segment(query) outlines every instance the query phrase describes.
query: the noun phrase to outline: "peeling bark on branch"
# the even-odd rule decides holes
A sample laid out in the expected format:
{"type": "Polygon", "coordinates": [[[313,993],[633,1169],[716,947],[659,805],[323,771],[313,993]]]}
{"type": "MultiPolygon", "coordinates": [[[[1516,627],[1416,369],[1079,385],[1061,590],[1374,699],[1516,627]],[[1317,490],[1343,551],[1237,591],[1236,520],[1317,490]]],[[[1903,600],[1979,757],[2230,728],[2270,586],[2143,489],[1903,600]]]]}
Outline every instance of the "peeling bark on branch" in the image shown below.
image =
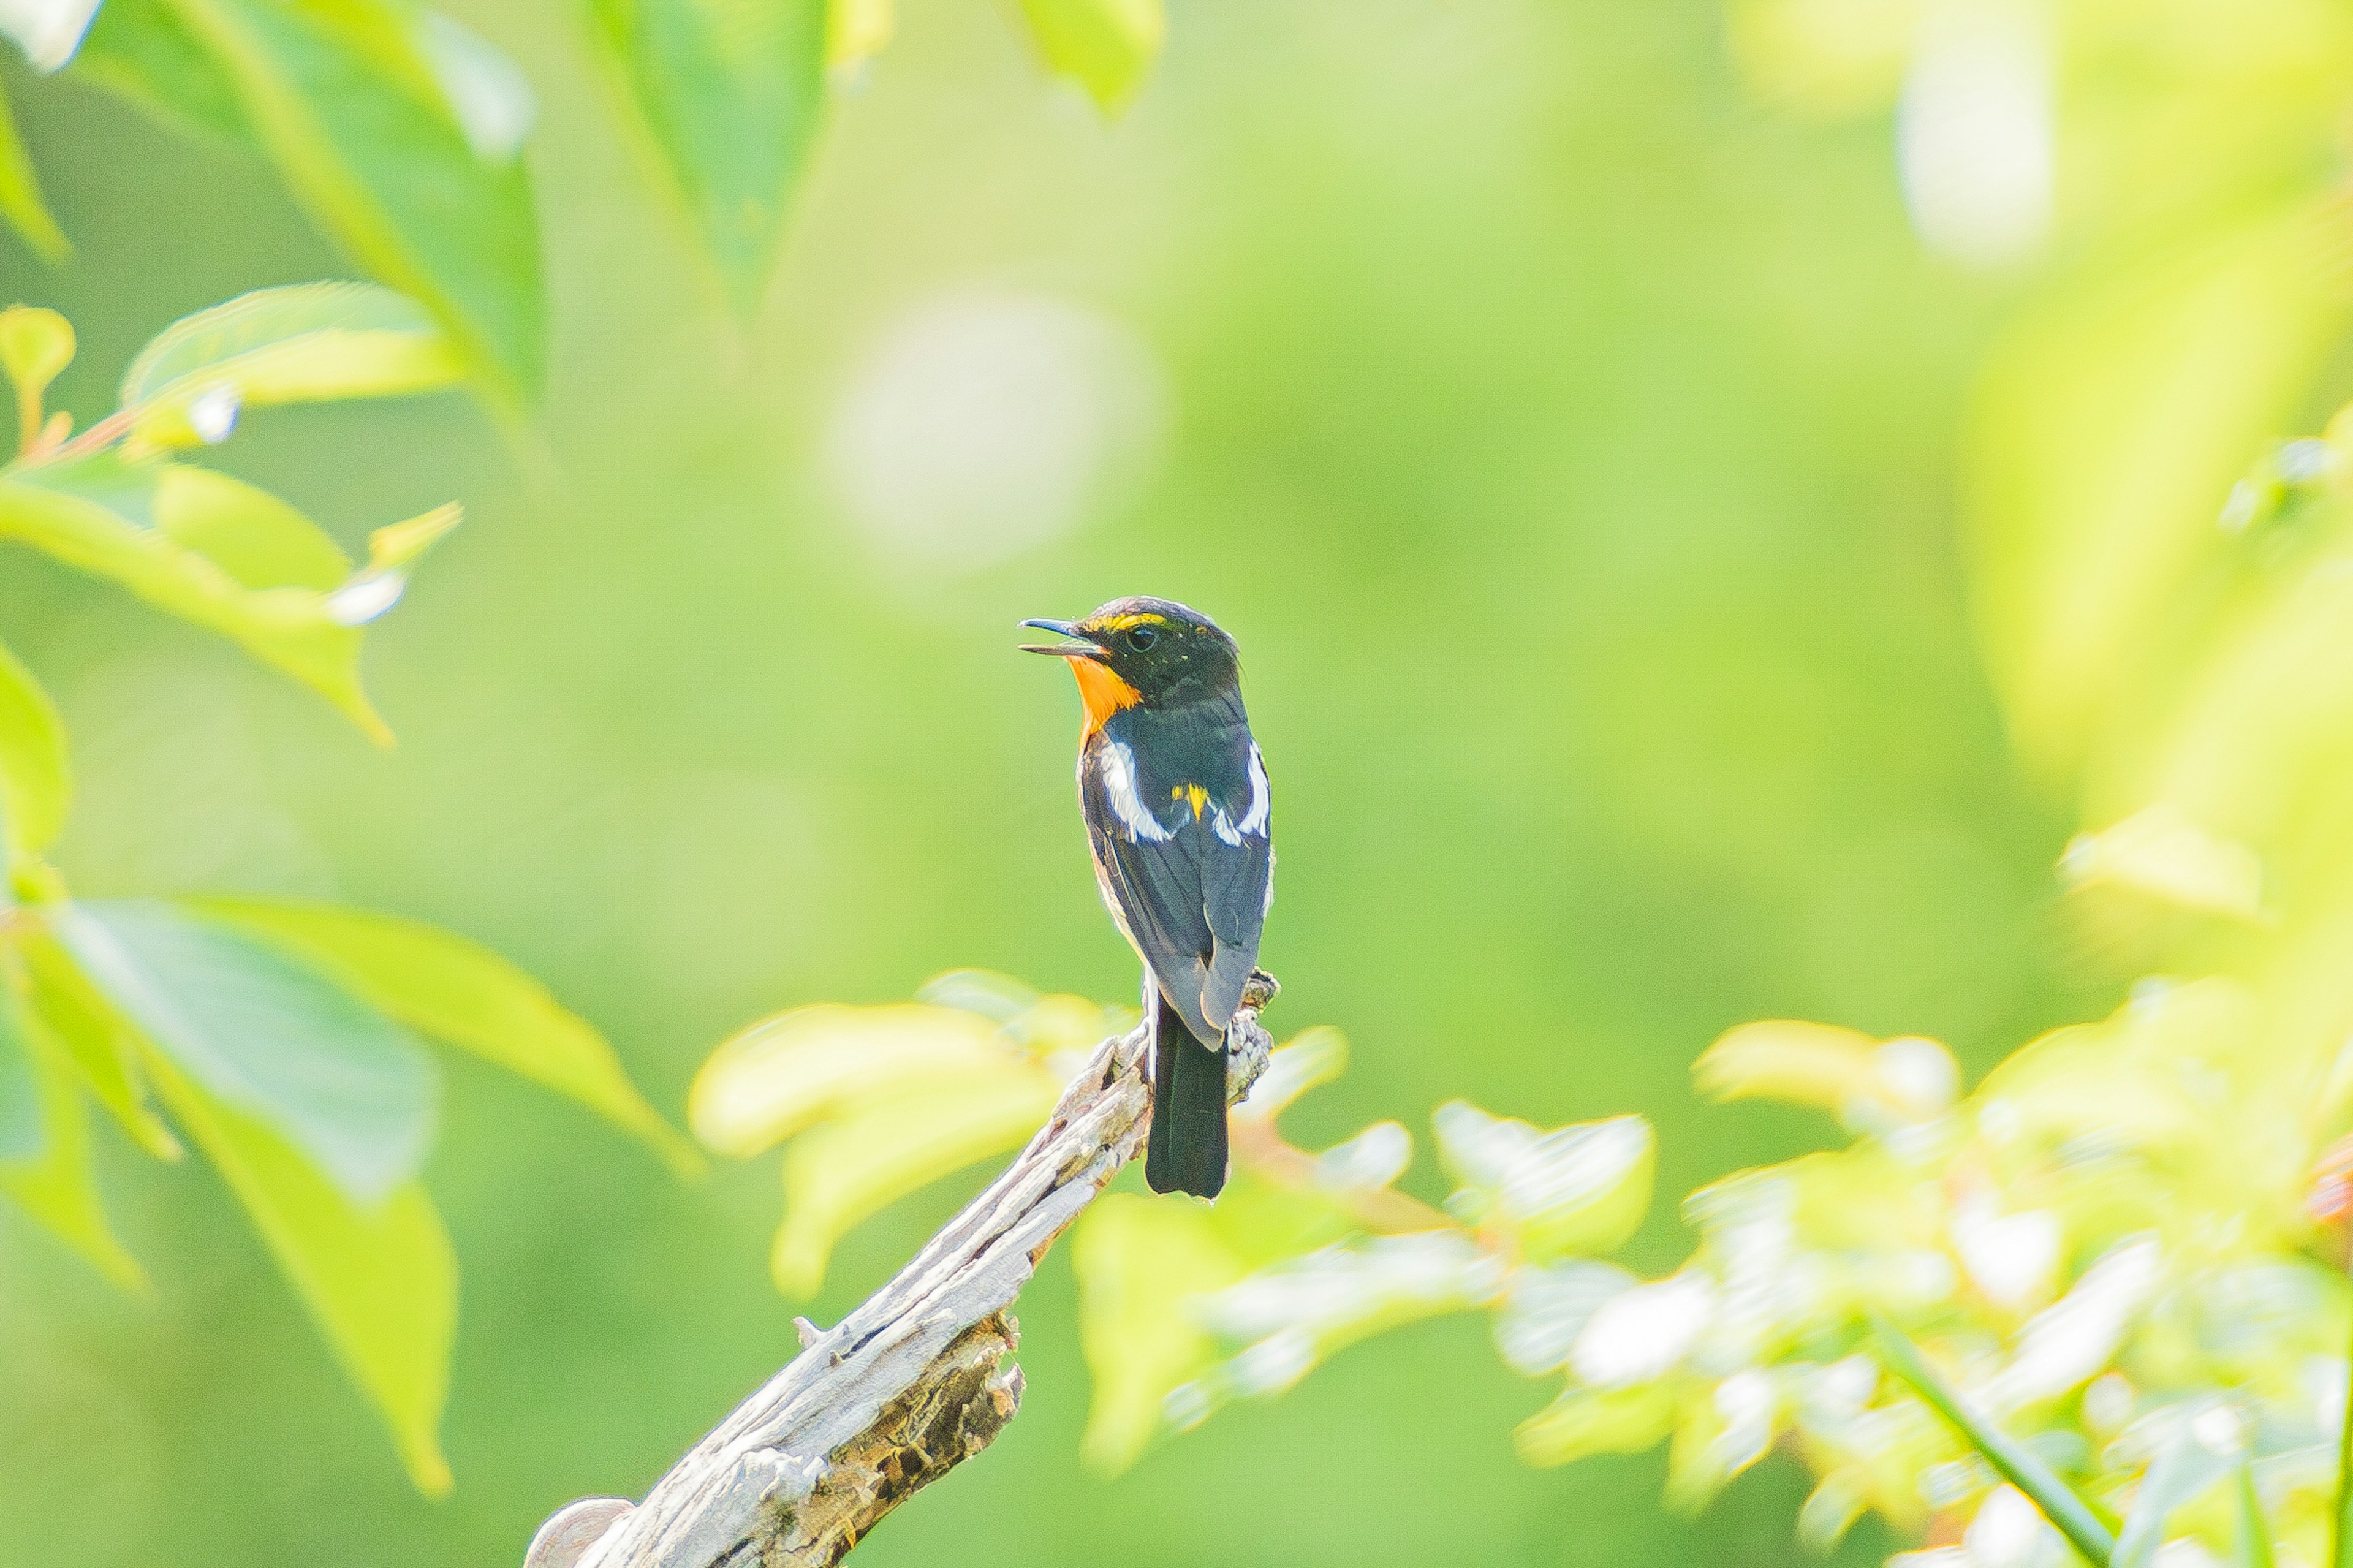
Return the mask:
{"type": "MultiPolygon", "coordinates": [[[[607,1497],[571,1503],[543,1525],[527,1553],[524,1568],[830,1568],[893,1507],[987,1445],[1018,1411],[1023,1376],[1009,1361],[1018,1332],[1009,1309],[1049,1247],[1144,1144],[1151,1115],[1146,1024],[1102,1043],[1062,1095],[1051,1117],[1003,1174],[935,1235],[897,1277],[828,1331],[801,1323],[804,1351],[687,1454],[638,1506],[607,1497]]],[[[1229,1035],[1229,1099],[1239,1100],[1263,1068],[1271,1045],[1257,1015],[1277,988],[1264,973],[1254,974],[1229,1035]]]]}

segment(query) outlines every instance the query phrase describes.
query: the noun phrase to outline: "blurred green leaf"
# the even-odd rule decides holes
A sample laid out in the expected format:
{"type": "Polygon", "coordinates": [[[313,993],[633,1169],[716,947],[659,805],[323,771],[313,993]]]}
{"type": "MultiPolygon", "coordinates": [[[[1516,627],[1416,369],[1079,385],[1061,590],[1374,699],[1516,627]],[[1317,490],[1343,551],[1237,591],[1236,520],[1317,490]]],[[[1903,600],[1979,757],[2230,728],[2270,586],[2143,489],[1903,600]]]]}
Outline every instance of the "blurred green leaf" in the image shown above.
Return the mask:
{"type": "Polygon", "coordinates": [[[1060,1096],[1060,1084],[1042,1068],[1016,1062],[992,1077],[939,1083],[921,1080],[870,1100],[800,1135],[787,1151],[784,1169],[786,1212],[772,1254],[772,1272],[778,1288],[788,1296],[809,1297],[821,1285],[830,1251],[850,1229],[882,1208],[978,1160],[1018,1148],[1043,1124],[1060,1096]]]}
{"type": "Polygon", "coordinates": [[[791,1010],[759,1021],[722,1044],[698,1073],[689,1095],[689,1125],[705,1145],[722,1153],[747,1158],[828,1117],[841,1114],[876,1095],[889,1096],[908,1083],[990,1082],[1010,1076],[1028,1079],[1034,1069],[987,1019],[961,1008],[917,1004],[874,1007],[823,1005],[791,1010]]]}
{"type": "Polygon", "coordinates": [[[52,266],[61,264],[71,248],[46,204],[37,173],[4,94],[0,96],[0,214],[36,255],[52,266]]]}
{"type": "Polygon", "coordinates": [[[385,288],[350,282],[324,282],[259,289],[177,321],[146,345],[126,373],[119,396],[139,438],[168,447],[218,443],[244,408],[316,401],[406,395],[445,387],[457,382],[464,368],[448,338],[418,304],[385,288]]]}
{"type": "Polygon", "coordinates": [[[46,691],[5,645],[0,645],[0,819],[6,830],[0,837],[0,879],[5,879],[8,853],[39,853],[62,827],[71,799],[71,775],[64,727],[46,691]]]}
{"type": "Polygon", "coordinates": [[[14,384],[20,454],[31,451],[46,437],[45,393],[55,376],[67,367],[74,357],[77,338],[70,324],[63,316],[46,309],[17,304],[0,310],[0,365],[14,384]]]}
{"type": "Polygon", "coordinates": [[[786,211],[821,122],[828,24],[826,0],[746,0],[718,6],[702,0],[596,0],[596,7],[617,70],[701,237],[739,308],[750,307],[771,269],[786,211]]]}
{"type": "Polygon", "coordinates": [[[407,1034],[319,971],[221,922],[194,917],[156,900],[80,902],[52,916],[54,926],[81,968],[141,1031],[150,1053],[167,1056],[215,1100],[257,1117],[278,1131],[359,1204],[373,1204],[416,1176],[431,1144],[440,1086],[434,1062],[407,1034]]]}
{"type": "Polygon", "coordinates": [[[14,942],[30,980],[32,1005],[40,1021],[78,1071],[89,1090],[142,1150],[160,1160],[178,1160],[184,1152],[179,1142],[151,1107],[139,1061],[136,1032],[116,1014],[64,948],[47,931],[29,927],[17,932],[14,942]]]}
{"type": "Polygon", "coordinates": [[[826,7],[828,29],[827,65],[836,70],[854,68],[881,51],[889,42],[895,26],[893,0],[829,0],[826,7]]]}
{"type": "Polygon", "coordinates": [[[356,1203],[270,1126],[207,1092],[160,1051],[149,1051],[148,1068],[170,1111],[226,1179],[349,1374],[385,1418],[415,1485],[428,1496],[446,1495],[452,1481],[438,1433],[447,1397],[457,1305],[457,1264],[438,1215],[420,1184],[405,1182],[365,1206],[356,1203]]]}
{"type": "Polygon", "coordinates": [[[1911,1037],[1883,1042],[1856,1031],[1822,1024],[1778,1020],[1740,1025],[1716,1039],[1692,1067],[1695,1089],[1714,1100],[1764,1099],[1828,1110],[1854,1130],[1882,1131],[1892,1125],[1931,1119],[1948,1110],[1959,1089],[1959,1072],[1948,1050],[1936,1042],[1911,1037]]]}
{"type": "Polygon", "coordinates": [[[130,98],[177,130],[216,137],[258,154],[261,148],[232,81],[173,8],[172,0],[105,0],[73,60],[72,74],[91,79],[130,98]]]}
{"type": "Polygon", "coordinates": [[[2116,1538],[2109,1526],[2028,1447],[2010,1436],[1990,1419],[1981,1415],[1905,1334],[1883,1319],[1873,1322],[1878,1352],[1885,1365],[1967,1439],[1994,1472],[2025,1494],[2085,1559],[2095,1566],[2108,1563],[2116,1547],[2116,1538]]]}
{"type": "Polygon", "coordinates": [[[1347,1070],[1349,1044],[1342,1031],[1325,1025],[1305,1029],[1271,1053],[1266,1069],[1245,1100],[1234,1108],[1233,1114],[1249,1120],[1271,1122],[1306,1091],[1335,1080],[1347,1070]]]}
{"type": "Polygon", "coordinates": [[[1451,1206],[1466,1224],[1499,1226],[1514,1234],[1525,1256],[1539,1262],[1572,1253],[1604,1253],[1624,1243],[1647,1213],[1655,1165],[1655,1136],[1645,1119],[1630,1115],[1540,1133],[1525,1122],[1491,1117],[1465,1101],[1442,1104],[1432,1116],[1442,1162],[1462,1184],[1451,1206]]]}
{"type": "MultiPolygon", "coordinates": [[[[2108,1568],[2150,1568],[2164,1540],[2166,1525],[2176,1510],[2223,1479],[2234,1468],[2231,1457],[2215,1452],[2194,1435],[2193,1421],[2185,1413],[2161,1442],[2140,1483],[2107,1563],[2108,1568]]],[[[2236,1424],[2230,1412],[2217,1408],[2208,1413],[2222,1415],[2236,1424]]]]}
{"type": "Polygon", "coordinates": [[[18,468],[0,476],[0,536],[18,538],[80,569],[111,578],[162,608],[231,637],[259,658],[319,690],[375,740],[387,742],[391,736],[361,688],[357,666],[361,633],[336,619],[328,597],[311,590],[288,587],[249,590],[211,560],[179,545],[156,527],[157,489],[172,465],[130,462],[110,452],[68,461],[18,468]]]}
{"type": "Polygon", "coordinates": [[[1556,1466],[1597,1454],[1645,1452],[1665,1438],[1672,1428],[1678,1405],[1673,1392],[1662,1384],[1649,1384],[1607,1391],[1571,1389],[1515,1429],[1514,1445],[1522,1460],[1535,1466],[1556,1466]]]}
{"type": "Polygon", "coordinates": [[[2080,836],[2070,844],[2060,867],[2070,887],[2119,886],[2189,909],[2256,921],[2263,916],[2263,868],[2260,859],[2245,847],[2211,834],[2172,805],[2161,802],[2103,830],[2080,836]]]}
{"type": "Polygon", "coordinates": [[[2256,1485],[2250,1458],[2242,1453],[2234,1469],[2233,1489],[2236,1517],[2234,1523],[2234,1568],[2274,1568],[2274,1558],[2270,1530],[2263,1515],[2262,1500],[2256,1485]]]}
{"type": "Polygon", "coordinates": [[[36,1016],[21,1015],[37,1091],[41,1122],[41,1145],[37,1158],[0,1163],[0,1190],[121,1289],[139,1293],[147,1288],[145,1274],[116,1237],[107,1219],[96,1183],[86,1110],[71,1068],[36,1016]]]}
{"type": "Polygon", "coordinates": [[[1115,1476],[1132,1466],[1164,1422],[1164,1405],[1171,1392],[1207,1371],[1216,1359],[1217,1348],[1189,1309],[1193,1299],[1238,1282],[1247,1265],[1221,1237],[1210,1209],[1113,1192],[1099,1199],[1082,1218],[1073,1239],[1072,1257],[1081,1291],[1080,1334],[1092,1381],[1092,1400],[1082,1451],[1086,1463],[1099,1473],[1115,1476]]]}
{"type": "Polygon", "coordinates": [[[1103,111],[1113,112],[1124,108],[1137,94],[1163,45],[1166,21],[1161,0],[1021,0],[1021,9],[1030,34],[1047,67],[1056,74],[1081,84],[1103,111]]]}
{"type": "Polygon", "coordinates": [[[2230,542],[2214,519],[2253,450],[2286,418],[2328,353],[2347,314],[2334,275],[2328,219],[2303,211],[2257,223],[2243,221],[2201,246],[2163,257],[2137,247],[2111,271],[2088,278],[2010,331],[1978,388],[1967,486],[1989,662],[2025,750],[2046,766],[2072,766],[2098,729],[2094,717],[2163,662],[2143,658],[2143,640],[2164,616],[2168,597],[2230,542]]]}
{"type": "MultiPolygon", "coordinates": [[[[382,0],[346,0],[334,6],[291,5],[274,0],[168,0],[170,16],[221,66],[248,121],[310,214],[379,279],[427,305],[475,374],[508,398],[536,396],[543,367],[544,306],[537,232],[527,175],[519,161],[482,157],[471,144],[403,8],[382,0]]],[[[126,51],[111,56],[114,66],[135,70],[150,59],[126,51]]]]}
{"type": "Polygon", "coordinates": [[[14,962],[0,963],[0,1164],[30,1163],[41,1152],[44,1142],[43,1119],[30,1032],[36,1026],[21,986],[16,981],[14,962]]]}
{"type": "Polygon", "coordinates": [[[350,909],[292,900],[212,897],[185,900],[190,909],[296,949],[386,1014],[432,1036],[462,1047],[557,1093],[568,1096],[644,1140],[681,1174],[699,1174],[705,1168],[701,1154],[639,1094],[610,1045],[585,1020],[565,1009],[533,979],[486,947],[422,922],[350,909]]]}
{"type": "Polygon", "coordinates": [[[176,464],[164,469],[152,502],[156,528],[174,542],[212,561],[246,589],[289,586],[324,591],[341,584],[352,571],[350,561],[329,536],[299,510],[269,492],[214,470],[176,464]]]}

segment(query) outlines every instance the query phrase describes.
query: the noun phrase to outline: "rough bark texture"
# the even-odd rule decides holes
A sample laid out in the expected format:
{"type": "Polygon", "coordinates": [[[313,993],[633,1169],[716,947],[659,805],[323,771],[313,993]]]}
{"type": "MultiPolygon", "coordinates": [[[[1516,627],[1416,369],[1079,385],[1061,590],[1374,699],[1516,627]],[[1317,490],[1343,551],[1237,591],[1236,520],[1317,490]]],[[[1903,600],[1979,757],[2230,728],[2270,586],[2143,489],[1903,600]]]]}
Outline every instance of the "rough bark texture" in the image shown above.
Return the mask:
{"type": "MultiPolygon", "coordinates": [[[[837,1563],[891,1509],[987,1445],[1018,1411],[1023,1378],[1008,1359],[1018,1340],[1010,1308],[1047,1248],[1144,1144],[1151,1115],[1146,1025],[1104,1041],[1063,1093],[1051,1118],[1002,1175],[941,1230],[892,1281],[828,1331],[802,1323],[804,1351],[688,1453],[636,1508],[614,1498],[583,1499],[551,1518],[532,1542],[524,1568],[793,1568],[837,1563]]],[[[1275,986],[1255,975],[1229,1037],[1229,1096],[1239,1100],[1263,1068],[1271,1045],[1256,1016],[1275,986]]]]}

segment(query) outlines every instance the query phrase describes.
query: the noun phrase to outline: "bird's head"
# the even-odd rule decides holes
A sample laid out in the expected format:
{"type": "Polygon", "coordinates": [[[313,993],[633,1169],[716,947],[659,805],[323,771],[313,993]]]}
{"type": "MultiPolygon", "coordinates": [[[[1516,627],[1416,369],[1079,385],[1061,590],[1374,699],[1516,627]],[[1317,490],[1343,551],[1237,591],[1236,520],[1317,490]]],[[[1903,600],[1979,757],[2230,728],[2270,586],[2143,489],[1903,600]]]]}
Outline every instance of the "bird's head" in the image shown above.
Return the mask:
{"type": "Polygon", "coordinates": [[[1086,705],[1089,734],[1120,709],[1134,706],[1158,708],[1223,695],[1240,683],[1239,653],[1232,638],[1206,616],[1177,602],[1147,596],[1135,596],[1112,601],[1078,622],[1030,619],[1020,626],[1051,631],[1069,640],[1060,643],[1023,645],[1023,650],[1063,658],[1070,662],[1086,705]]]}

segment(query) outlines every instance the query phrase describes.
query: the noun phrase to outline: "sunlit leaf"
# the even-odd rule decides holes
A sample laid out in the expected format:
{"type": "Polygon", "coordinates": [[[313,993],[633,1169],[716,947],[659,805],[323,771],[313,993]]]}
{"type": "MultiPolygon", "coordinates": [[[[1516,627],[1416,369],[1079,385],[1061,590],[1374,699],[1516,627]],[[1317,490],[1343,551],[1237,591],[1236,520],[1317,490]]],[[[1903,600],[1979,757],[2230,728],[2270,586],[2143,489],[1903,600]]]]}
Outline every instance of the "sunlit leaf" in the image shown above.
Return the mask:
{"type": "Polygon", "coordinates": [[[1469,1224],[1499,1226],[1513,1232],[1526,1257],[1540,1261],[1569,1254],[1606,1252],[1622,1244],[1639,1226],[1648,1207],[1655,1163],[1655,1137],[1647,1121],[1631,1115],[1540,1133],[1525,1122],[1491,1117],[1463,1101],[1440,1106],[1432,1117],[1442,1161],[1462,1184],[1451,1205],[1469,1224]]]}
{"type": "Polygon", "coordinates": [[[854,68],[878,53],[888,44],[894,29],[894,0],[830,0],[827,7],[827,65],[837,71],[854,68]]]}
{"type": "Polygon", "coordinates": [[[164,1100],[192,1140],[221,1173],[352,1379],[385,1418],[416,1486],[430,1496],[448,1492],[451,1476],[439,1447],[438,1428],[447,1396],[457,1304],[457,1265],[441,1221],[422,1187],[412,1181],[395,1187],[370,1205],[356,1203],[267,1123],[208,1093],[161,1053],[151,1053],[148,1065],[164,1100]]]}
{"type": "Polygon", "coordinates": [[[140,438],[163,445],[214,444],[222,439],[243,409],[303,402],[405,395],[453,384],[462,372],[462,362],[431,316],[410,299],[369,283],[327,282],[259,289],[180,320],[153,340],[130,365],[119,395],[140,438]]]}
{"type": "Polygon", "coordinates": [[[1072,1258],[1081,1290],[1080,1333],[1093,1387],[1082,1454],[1091,1468],[1117,1475],[1132,1465],[1164,1423],[1164,1404],[1174,1390],[1206,1372],[1216,1358],[1216,1346],[1188,1309],[1192,1299],[1237,1282],[1246,1270],[1244,1261],[1221,1239],[1210,1211],[1198,1205],[1170,1204],[1115,1192],[1099,1199],[1082,1219],[1072,1241],[1072,1258]]]}
{"type": "Polygon", "coordinates": [[[1021,0],[1021,10],[1038,50],[1050,70],[1083,87],[1101,110],[1110,112],[1124,108],[1139,91],[1164,42],[1166,23],[1162,0],[1021,0]]]}
{"type": "Polygon", "coordinates": [[[178,1160],[184,1152],[178,1141],[151,1106],[139,1060],[136,1032],[116,1014],[63,947],[45,929],[30,928],[16,932],[14,945],[26,968],[31,988],[30,1000],[38,1020],[91,1094],[142,1150],[159,1159],[178,1160]]]}
{"type": "Polygon", "coordinates": [[[1720,1297],[1706,1274],[1688,1268],[1666,1279],[1642,1284],[1609,1296],[1596,1305],[1570,1347],[1567,1363],[1578,1381],[1596,1389],[1618,1388],[1653,1382],[1684,1363],[1717,1312],[1720,1297]]]}
{"type": "Polygon", "coordinates": [[[786,1211],[772,1256],[772,1272],[780,1290],[804,1298],[818,1289],[833,1247],[849,1229],[891,1204],[980,1159],[1018,1149],[1050,1116],[1062,1086],[1040,1068],[1017,1066],[992,1077],[934,1084],[917,1079],[805,1132],[790,1146],[784,1164],[786,1211]]]}
{"type": "Polygon", "coordinates": [[[1514,1443],[1522,1460],[1535,1466],[1556,1466],[1602,1453],[1640,1453],[1651,1448],[1671,1433],[1678,1405],[1673,1391],[1658,1384],[1604,1391],[1572,1389],[1515,1429],[1514,1443]]]}
{"type": "Polygon", "coordinates": [[[722,1153],[746,1158],[876,1093],[891,1093],[909,1084],[938,1084],[951,1079],[988,1082],[1011,1075],[1030,1081],[1035,1065],[1006,1044],[989,1020],[958,1008],[917,1004],[864,1008],[828,1005],[792,1010],[760,1021],[723,1043],[700,1070],[689,1096],[689,1125],[702,1143],[722,1153]]]}
{"type": "Polygon", "coordinates": [[[1244,1101],[1234,1109],[1234,1115],[1253,1121],[1271,1121],[1305,1091],[1337,1079],[1347,1068],[1349,1045],[1340,1030],[1324,1025],[1306,1029],[1271,1054],[1267,1068],[1244,1101]]]}
{"type": "Polygon", "coordinates": [[[1220,1338],[1246,1348],[1216,1372],[1224,1394],[1253,1397],[1286,1389],[1321,1360],[1349,1344],[1420,1319],[1490,1304],[1501,1292],[1504,1272],[1500,1260],[1458,1232],[1369,1237],[1277,1262],[1198,1302],[1198,1321],[1220,1338]]]}
{"type": "Polygon", "coordinates": [[[829,27],[826,0],[745,0],[723,7],[691,0],[596,0],[596,9],[621,79],[691,216],[694,227],[740,307],[751,304],[770,270],[786,208],[821,122],[829,27]]]}
{"type": "Polygon", "coordinates": [[[168,0],[171,16],[221,67],[250,126],[311,216],[379,279],[428,306],[470,369],[500,392],[535,396],[543,368],[544,307],[535,216],[522,164],[479,155],[452,110],[403,8],[382,0],[346,0],[336,6],[289,6],[268,0],[168,0]]]}
{"type": "MultiPolygon", "coordinates": [[[[5,371],[14,386],[20,453],[30,452],[45,435],[45,395],[48,384],[73,359],[77,341],[69,321],[53,310],[18,304],[0,310],[0,371],[5,371]]],[[[5,121],[5,105],[0,103],[0,121],[5,121]]]]}
{"type": "Polygon", "coordinates": [[[45,690],[6,647],[0,644],[0,822],[5,822],[5,835],[0,837],[0,862],[5,862],[7,851],[36,854],[47,847],[62,826],[71,798],[71,777],[64,728],[45,690]]]}
{"type": "Polygon", "coordinates": [[[1716,1039],[1693,1066],[1694,1088],[1715,1100],[1761,1099],[1817,1107],[1832,1112],[1856,1130],[1882,1131],[1891,1125],[1930,1119],[1948,1110],[1959,1088],[1957,1066],[1939,1043],[1912,1037],[1882,1042],[1853,1030],[1817,1023],[1769,1021],[1738,1026],[1716,1039]]]}
{"type": "Polygon", "coordinates": [[[214,561],[180,545],[156,526],[157,490],[171,465],[129,462],[111,453],[17,469],[0,480],[0,538],[18,538],[78,568],[111,578],[163,609],[229,637],[254,655],[319,690],[372,737],[388,742],[390,733],[367,700],[358,674],[359,631],[334,619],[326,595],[303,588],[248,589],[214,561]]]}
{"type": "Polygon", "coordinates": [[[152,1051],[168,1058],[209,1097],[277,1130],[359,1204],[375,1203],[416,1176],[431,1144],[440,1088],[434,1062],[407,1034],[315,968],[218,921],[197,918],[155,900],[81,902],[51,917],[58,934],[82,970],[140,1030],[152,1051]]]}
{"type": "Polygon", "coordinates": [[[63,261],[71,248],[44,200],[38,176],[4,95],[0,97],[0,215],[36,255],[54,267],[63,261]]]}
{"type": "Polygon", "coordinates": [[[1671,1505],[1689,1512],[1704,1507],[1729,1480],[1762,1458],[1769,1449],[1780,1425],[1780,1395],[1771,1373],[1753,1367],[1721,1380],[1703,1397],[1688,1397],[1683,1401],[1670,1448],[1667,1496],[1671,1505]]]}
{"type": "Polygon", "coordinates": [[[535,980],[486,947],[420,921],[316,903],[242,898],[187,900],[190,908],[300,951],[385,1014],[429,1035],[459,1046],[587,1107],[644,1140],[681,1173],[698,1173],[704,1166],[699,1152],[666,1122],[632,1084],[613,1048],[586,1020],[565,1009],[535,980]]]}
{"type": "Polygon", "coordinates": [[[340,585],[352,571],[348,557],[317,525],[291,506],[266,491],[214,470],[174,464],[164,469],[153,502],[156,526],[167,538],[218,564],[243,587],[253,589],[290,586],[325,590],[340,585]]]}
{"type": "Polygon", "coordinates": [[[1493,1331],[1499,1355],[1514,1371],[1532,1377],[1567,1366],[1571,1349],[1591,1318],[1606,1302],[1638,1285],[1635,1276],[1613,1265],[1579,1259],[1549,1266],[1526,1266],[1512,1271],[1504,1307],[1495,1316],[1493,1331]]]}
{"type": "Polygon", "coordinates": [[[0,1162],[0,1191],[121,1289],[138,1292],[147,1288],[143,1271],[118,1240],[106,1216],[96,1182],[86,1109],[70,1066],[34,1016],[26,1033],[38,1100],[42,1138],[37,1156],[23,1161],[0,1162]]]}
{"type": "Polygon", "coordinates": [[[2189,908],[2255,921],[2263,914],[2263,879],[2261,860],[2245,847],[2209,834],[2175,807],[2160,803],[2096,833],[2082,835],[2070,844],[2060,867],[2071,887],[2118,886],[2189,908]]]}
{"type": "Polygon", "coordinates": [[[2327,222],[2305,213],[2240,226],[2200,249],[2162,260],[2136,249],[2121,274],[2094,277],[2012,330],[1978,391],[1968,490],[1989,662],[2021,742],[2045,765],[2072,764],[2097,728],[2093,716],[2146,666],[2141,640],[2198,563],[2228,545],[2213,519],[2250,455],[2284,420],[2328,353],[2346,310],[2332,278],[2327,222]]]}

